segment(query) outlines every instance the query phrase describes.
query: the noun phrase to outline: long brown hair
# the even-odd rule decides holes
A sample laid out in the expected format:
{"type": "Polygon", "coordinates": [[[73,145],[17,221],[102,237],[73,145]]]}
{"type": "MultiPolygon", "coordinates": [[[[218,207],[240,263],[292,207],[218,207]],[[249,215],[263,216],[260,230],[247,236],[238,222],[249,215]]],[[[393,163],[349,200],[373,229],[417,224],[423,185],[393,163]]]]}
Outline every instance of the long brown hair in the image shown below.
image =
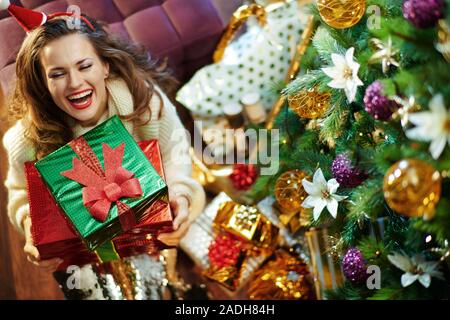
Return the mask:
{"type": "MultiPolygon", "coordinates": [[[[82,19],[80,29],[69,28],[67,18],[61,17],[50,20],[40,27],[29,33],[25,39],[17,56],[16,67],[17,83],[10,100],[10,115],[15,119],[22,119],[25,129],[25,135],[31,142],[35,149],[37,159],[41,158],[73,139],[73,134],[67,123],[65,114],[55,104],[46,86],[40,60],[40,52],[49,42],[66,35],[77,33],[87,36],[102,60],[109,63],[111,77],[118,76],[125,81],[133,97],[134,105],[134,112],[121,118],[126,121],[131,121],[141,125],[149,121],[150,117],[143,117],[146,112],[150,112],[149,103],[154,93],[159,96],[154,88],[155,83],[166,89],[173,85],[174,81],[163,66],[152,60],[147,52],[143,47],[125,42],[108,34],[100,23],[93,19],[85,16],[95,28],[94,32],[82,19]]],[[[162,100],[160,96],[159,100],[162,106],[162,100]]]]}

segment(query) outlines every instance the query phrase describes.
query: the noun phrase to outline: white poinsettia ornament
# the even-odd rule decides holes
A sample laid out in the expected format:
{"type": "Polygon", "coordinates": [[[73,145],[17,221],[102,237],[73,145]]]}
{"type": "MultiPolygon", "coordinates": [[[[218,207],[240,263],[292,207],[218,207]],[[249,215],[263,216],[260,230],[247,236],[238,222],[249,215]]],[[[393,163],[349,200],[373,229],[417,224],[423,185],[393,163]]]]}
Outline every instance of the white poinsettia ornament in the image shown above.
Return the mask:
{"type": "Polygon", "coordinates": [[[354,59],[354,48],[352,47],[346,51],[346,55],[342,55],[333,53],[331,56],[332,61],[334,65],[333,67],[322,68],[322,71],[328,76],[334,80],[328,83],[329,87],[337,89],[344,89],[346,95],[349,103],[354,102],[356,95],[358,86],[362,86],[363,82],[359,78],[357,74],[360,66],[354,59]]]}
{"type": "Polygon", "coordinates": [[[431,276],[443,280],[445,280],[442,272],[438,270],[438,266],[439,262],[433,261],[426,261],[423,255],[418,254],[412,257],[404,255],[397,252],[388,256],[389,261],[395,266],[405,272],[401,278],[401,283],[403,287],[407,287],[413,283],[417,280],[426,288],[430,287],[431,281],[431,276]]]}
{"type": "Polygon", "coordinates": [[[409,121],[416,126],[412,129],[406,131],[406,136],[411,139],[422,141],[431,141],[429,151],[434,159],[438,159],[442,153],[447,143],[450,145],[450,114],[447,110],[444,104],[444,99],[442,94],[438,94],[432,98],[429,104],[430,111],[418,112],[409,115],[409,121]]]}
{"type": "Polygon", "coordinates": [[[313,177],[313,181],[311,182],[305,179],[302,180],[302,184],[306,192],[310,195],[303,201],[302,206],[305,208],[313,208],[313,214],[314,220],[318,220],[322,211],[326,207],[334,219],[337,216],[338,202],[343,200],[347,197],[341,196],[335,194],[339,186],[339,184],[336,179],[331,179],[327,181],[325,179],[321,169],[319,167],[316,171],[313,177]]]}

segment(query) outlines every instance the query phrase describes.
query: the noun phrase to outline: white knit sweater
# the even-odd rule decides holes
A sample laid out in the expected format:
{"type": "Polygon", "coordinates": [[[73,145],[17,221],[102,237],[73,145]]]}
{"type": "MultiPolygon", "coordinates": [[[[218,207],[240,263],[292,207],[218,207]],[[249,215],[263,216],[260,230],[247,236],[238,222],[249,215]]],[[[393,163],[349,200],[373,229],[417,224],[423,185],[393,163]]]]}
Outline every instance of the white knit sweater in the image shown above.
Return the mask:
{"type": "MultiPolygon", "coordinates": [[[[160,146],[167,183],[169,190],[169,197],[173,197],[178,194],[185,195],[189,200],[191,205],[190,210],[191,219],[201,212],[205,203],[205,195],[203,189],[191,176],[191,162],[188,151],[189,145],[185,134],[179,134],[180,130],[184,129],[174,107],[168,98],[157,88],[163,99],[163,107],[161,111],[159,98],[154,94],[150,102],[151,114],[151,120],[147,125],[136,127],[130,122],[124,122],[125,127],[136,140],[158,139],[160,146]]],[[[20,119],[16,124],[5,133],[3,141],[9,160],[9,168],[5,184],[8,190],[8,214],[12,224],[23,234],[22,220],[25,215],[29,214],[29,209],[24,168],[25,161],[35,161],[35,152],[29,140],[25,138],[23,125],[20,119]]],[[[121,78],[108,79],[106,83],[108,94],[108,108],[97,124],[99,124],[114,115],[128,115],[134,110],[132,96],[125,82],[121,78]]],[[[76,138],[94,127],[83,127],[78,123],[73,121],[71,126],[76,138]]]]}

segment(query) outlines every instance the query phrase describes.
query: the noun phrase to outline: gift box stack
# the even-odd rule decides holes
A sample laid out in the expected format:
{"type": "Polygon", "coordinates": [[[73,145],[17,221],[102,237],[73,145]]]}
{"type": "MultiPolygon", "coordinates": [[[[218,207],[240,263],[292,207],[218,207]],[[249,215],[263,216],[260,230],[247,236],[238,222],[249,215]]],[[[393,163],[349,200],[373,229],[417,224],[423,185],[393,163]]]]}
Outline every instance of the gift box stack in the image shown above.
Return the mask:
{"type": "Polygon", "coordinates": [[[202,270],[204,276],[219,283],[230,292],[230,296],[244,286],[251,275],[275,249],[278,237],[278,228],[271,223],[257,208],[236,203],[224,193],[220,193],[212,200],[203,212],[192,224],[187,234],[181,239],[180,246],[202,270]]]}
{"type": "Polygon", "coordinates": [[[126,130],[119,118],[115,116],[34,164],[26,163],[26,169],[33,240],[43,259],[59,257],[65,261],[58,269],[62,269],[71,264],[80,265],[96,262],[105,262],[142,253],[155,254],[166,247],[155,238],[159,233],[171,231],[173,219],[168,200],[167,187],[163,179],[164,175],[158,143],[154,139],[137,144],[126,130]]]}

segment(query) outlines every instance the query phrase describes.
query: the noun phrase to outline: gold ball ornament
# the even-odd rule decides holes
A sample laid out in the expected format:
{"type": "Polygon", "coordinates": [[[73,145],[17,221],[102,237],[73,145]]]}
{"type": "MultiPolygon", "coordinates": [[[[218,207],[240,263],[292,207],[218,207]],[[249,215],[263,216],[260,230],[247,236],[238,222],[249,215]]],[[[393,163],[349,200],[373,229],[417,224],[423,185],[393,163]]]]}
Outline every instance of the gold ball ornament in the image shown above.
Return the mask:
{"type": "Polygon", "coordinates": [[[303,187],[302,182],[303,179],[308,177],[306,173],[300,170],[292,170],[284,173],[277,179],[275,186],[275,196],[277,201],[281,208],[291,212],[297,211],[301,209],[301,205],[304,200],[307,196],[307,194],[303,187]]]}
{"type": "Polygon", "coordinates": [[[365,13],[366,3],[365,5],[365,0],[318,0],[317,3],[319,13],[325,23],[334,28],[338,29],[342,29],[349,28],[357,24],[361,20],[365,13]]]}
{"type": "Polygon", "coordinates": [[[289,106],[299,117],[309,119],[316,119],[322,117],[327,110],[328,110],[330,98],[330,93],[318,93],[315,88],[310,88],[312,89],[302,91],[293,96],[290,96],[288,99],[289,106]]]}
{"type": "Polygon", "coordinates": [[[389,169],[384,178],[383,190],[385,199],[390,208],[403,215],[410,217],[422,217],[426,220],[433,219],[436,204],[438,203],[441,195],[441,176],[439,172],[430,165],[420,160],[410,159],[405,159],[396,163],[389,169]]]}

